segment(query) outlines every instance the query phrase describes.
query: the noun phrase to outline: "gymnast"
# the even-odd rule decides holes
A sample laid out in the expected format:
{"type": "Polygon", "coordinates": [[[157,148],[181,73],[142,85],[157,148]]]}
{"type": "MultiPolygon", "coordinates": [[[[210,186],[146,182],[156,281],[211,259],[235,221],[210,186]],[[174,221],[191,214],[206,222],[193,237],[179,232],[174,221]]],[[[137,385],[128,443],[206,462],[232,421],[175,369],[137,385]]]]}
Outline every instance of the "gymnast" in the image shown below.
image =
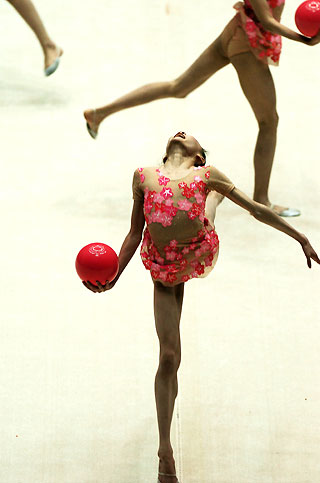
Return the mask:
{"type": "Polygon", "coordinates": [[[97,281],[97,286],[87,281],[83,282],[86,287],[93,292],[103,292],[113,288],[143,239],[140,252],[143,264],[150,272],[154,287],[154,313],[156,329],[160,346],[159,365],[155,380],[155,390],[159,435],[159,468],[158,483],[177,483],[173,450],[170,439],[170,430],[175,400],[178,391],[177,374],[181,357],[180,333],[179,329],[184,291],[184,283],[194,278],[202,278],[208,275],[217,261],[219,248],[219,240],[214,225],[214,213],[212,209],[214,199],[218,205],[221,196],[225,196],[255,217],[259,221],[283,232],[299,242],[306,258],[308,267],[311,268],[311,259],[319,264],[320,260],[305,235],[297,231],[268,207],[251,199],[237,188],[226,176],[215,167],[206,165],[206,152],[195,138],[183,132],[179,132],[168,140],[163,164],[161,168],[153,167],[139,168],[135,171],[133,179],[133,206],[131,218],[131,228],[122,245],[119,256],[119,272],[114,280],[103,285],[97,281]],[[214,194],[208,212],[206,203],[209,192],[214,194]]]}

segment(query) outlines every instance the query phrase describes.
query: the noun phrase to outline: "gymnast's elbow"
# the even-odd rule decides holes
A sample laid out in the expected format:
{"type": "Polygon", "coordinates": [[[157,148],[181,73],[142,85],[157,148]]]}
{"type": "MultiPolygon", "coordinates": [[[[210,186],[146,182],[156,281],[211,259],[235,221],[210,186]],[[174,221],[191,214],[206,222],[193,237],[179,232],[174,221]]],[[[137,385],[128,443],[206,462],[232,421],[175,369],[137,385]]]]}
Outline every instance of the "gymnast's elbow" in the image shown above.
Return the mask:
{"type": "Polygon", "coordinates": [[[259,203],[255,202],[253,202],[251,207],[250,208],[250,213],[253,217],[259,221],[262,221],[264,218],[266,207],[263,205],[259,203]]]}

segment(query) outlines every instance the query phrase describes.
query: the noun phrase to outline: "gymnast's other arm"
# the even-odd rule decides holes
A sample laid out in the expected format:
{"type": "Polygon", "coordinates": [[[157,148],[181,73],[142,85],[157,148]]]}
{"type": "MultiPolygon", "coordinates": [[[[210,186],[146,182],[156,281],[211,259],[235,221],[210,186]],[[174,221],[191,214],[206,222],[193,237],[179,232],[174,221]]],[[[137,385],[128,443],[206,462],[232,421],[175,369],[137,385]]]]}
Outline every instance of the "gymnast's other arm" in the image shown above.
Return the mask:
{"type": "Polygon", "coordinates": [[[131,218],[131,225],[130,230],[123,243],[119,255],[119,270],[117,275],[112,282],[108,282],[104,285],[97,281],[97,286],[96,286],[89,282],[82,282],[86,287],[93,292],[103,292],[111,289],[115,285],[121,274],[131,259],[140,244],[145,223],[143,207],[143,201],[136,201],[135,199],[133,206],[131,218]]]}
{"type": "Polygon", "coordinates": [[[256,202],[251,199],[237,188],[233,188],[231,192],[226,195],[229,199],[240,206],[245,209],[260,222],[267,224],[278,230],[283,232],[290,236],[299,242],[306,257],[308,267],[311,268],[311,258],[320,265],[320,260],[316,252],[315,252],[306,236],[296,230],[273,211],[266,206],[256,202]]]}
{"type": "Polygon", "coordinates": [[[320,41],[320,29],[317,35],[311,38],[305,36],[294,31],[282,24],[273,16],[269,6],[266,0],[251,0],[251,5],[257,17],[261,23],[264,28],[271,33],[278,34],[292,40],[304,43],[305,44],[311,46],[318,44],[320,41]]]}

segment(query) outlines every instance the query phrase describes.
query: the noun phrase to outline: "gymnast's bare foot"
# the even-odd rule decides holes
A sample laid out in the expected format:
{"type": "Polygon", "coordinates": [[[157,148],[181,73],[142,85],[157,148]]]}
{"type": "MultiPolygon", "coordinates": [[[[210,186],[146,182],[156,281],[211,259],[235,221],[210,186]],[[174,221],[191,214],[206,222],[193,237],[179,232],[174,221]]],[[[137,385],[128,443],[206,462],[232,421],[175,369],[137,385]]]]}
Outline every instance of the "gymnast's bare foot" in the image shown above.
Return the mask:
{"type": "Polygon", "coordinates": [[[159,473],[158,478],[160,482],[161,483],[176,483],[179,481],[178,480],[176,476],[175,463],[174,459],[172,455],[162,455],[159,459],[159,473]],[[165,476],[160,473],[162,473],[168,476],[165,476]]]}

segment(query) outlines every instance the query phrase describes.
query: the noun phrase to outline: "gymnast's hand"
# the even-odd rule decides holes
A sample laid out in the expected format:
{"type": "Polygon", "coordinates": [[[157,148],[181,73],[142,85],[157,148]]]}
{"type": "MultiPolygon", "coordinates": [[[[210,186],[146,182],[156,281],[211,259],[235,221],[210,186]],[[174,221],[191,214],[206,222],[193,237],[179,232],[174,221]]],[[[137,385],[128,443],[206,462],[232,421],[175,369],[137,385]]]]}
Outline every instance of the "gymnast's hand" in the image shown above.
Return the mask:
{"type": "Polygon", "coordinates": [[[320,29],[318,33],[318,34],[310,38],[309,39],[307,43],[309,44],[307,45],[313,46],[318,44],[319,42],[320,44],[320,29]]]}
{"type": "Polygon", "coordinates": [[[320,264],[320,260],[317,254],[311,245],[307,238],[305,238],[305,239],[301,244],[302,248],[307,259],[307,264],[310,269],[311,267],[311,259],[312,259],[319,264],[320,264]]]}
{"type": "Polygon", "coordinates": [[[116,281],[114,279],[112,282],[108,282],[108,281],[104,284],[102,284],[98,281],[96,281],[96,285],[93,284],[89,281],[84,281],[82,282],[85,287],[95,293],[99,293],[104,292],[111,289],[115,285],[116,281]]]}

